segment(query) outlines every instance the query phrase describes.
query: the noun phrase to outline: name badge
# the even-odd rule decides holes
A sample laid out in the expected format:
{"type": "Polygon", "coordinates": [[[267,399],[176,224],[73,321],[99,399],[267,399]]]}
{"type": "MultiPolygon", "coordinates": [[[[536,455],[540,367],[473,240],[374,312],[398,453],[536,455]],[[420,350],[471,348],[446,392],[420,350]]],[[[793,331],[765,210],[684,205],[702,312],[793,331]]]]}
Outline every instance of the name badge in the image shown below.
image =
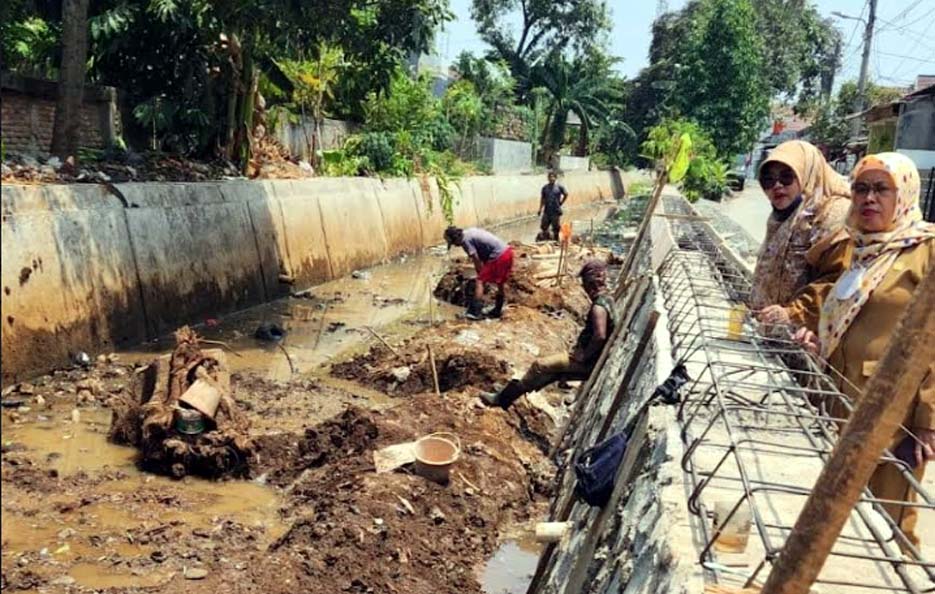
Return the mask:
{"type": "Polygon", "coordinates": [[[835,297],[841,300],[846,300],[853,296],[861,287],[864,278],[865,268],[851,268],[840,277],[835,287],[835,297]]]}

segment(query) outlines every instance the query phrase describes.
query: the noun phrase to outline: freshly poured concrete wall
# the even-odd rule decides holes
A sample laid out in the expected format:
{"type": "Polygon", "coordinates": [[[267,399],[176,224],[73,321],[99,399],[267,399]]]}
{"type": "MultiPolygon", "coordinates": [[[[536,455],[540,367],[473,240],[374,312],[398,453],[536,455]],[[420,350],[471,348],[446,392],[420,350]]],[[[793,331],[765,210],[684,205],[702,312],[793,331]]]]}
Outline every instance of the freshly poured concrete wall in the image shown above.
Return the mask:
{"type": "MultiPolygon", "coordinates": [[[[67,362],[78,351],[93,353],[155,337],[179,325],[261,303],[286,294],[292,287],[307,287],[441,242],[445,223],[439,204],[439,188],[433,179],[323,178],[301,181],[117,184],[115,194],[102,186],[2,186],[2,238],[2,375],[4,384],[67,362]],[[280,283],[280,275],[293,278],[293,286],[280,283]]],[[[454,223],[463,226],[491,223],[536,214],[541,176],[467,177],[455,185],[454,223]]],[[[626,182],[615,172],[591,172],[563,177],[574,205],[615,197],[626,182]]]]}

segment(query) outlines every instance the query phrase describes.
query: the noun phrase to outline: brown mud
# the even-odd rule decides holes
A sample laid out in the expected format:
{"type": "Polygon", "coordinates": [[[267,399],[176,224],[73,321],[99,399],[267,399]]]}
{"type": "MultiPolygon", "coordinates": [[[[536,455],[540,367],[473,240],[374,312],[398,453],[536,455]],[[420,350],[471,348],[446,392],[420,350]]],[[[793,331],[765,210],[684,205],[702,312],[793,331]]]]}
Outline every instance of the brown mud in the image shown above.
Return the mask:
{"type": "MultiPolygon", "coordinates": [[[[589,258],[598,258],[607,261],[612,257],[609,251],[578,245],[569,246],[566,263],[557,245],[546,243],[533,245],[514,243],[514,269],[506,286],[507,304],[520,305],[546,313],[572,315],[578,322],[587,309],[587,299],[583,292],[568,289],[577,285],[575,277],[583,263],[589,258]],[[558,270],[559,260],[563,261],[561,275],[558,270]]],[[[476,273],[472,263],[467,258],[457,258],[435,287],[434,294],[437,298],[454,305],[466,306],[474,291],[476,273]]],[[[491,303],[497,288],[488,284],[485,288],[485,299],[491,303]]]]}
{"type": "MultiPolygon", "coordinates": [[[[174,481],[137,470],[132,454],[113,461],[115,466],[66,474],[56,469],[46,441],[25,438],[33,411],[24,411],[16,423],[5,419],[2,467],[3,501],[3,591],[42,590],[53,592],[131,592],[150,587],[159,592],[297,592],[480,592],[475,569],[496,549],[502,525],[532,522],[541,510],[554,469],[534,444],[519,437],[514,413],[485,409],[472,396],[420,394],[382,412],[351,407],[325,423],[307,427],[302,433],[267,433],[256,437],[256,462],[251,467],[254,481],[209,482],[198,479],[174,481]],[[373,450],[441,430],[459,434],[464,449],[447,486],[438,485],[413,474],[410,468],[377,476],[373,466],[373,450]]],[[[80,406],[81,424],[93,422],[104,438],[107,410],[93,403],[80,406]]],[[[47,441],[57,438],[71,415],[65,406],[42,409],[51,420],[47,441]]],[[[234,378],[237,399],[250,398],[234,378]]],[[[311,383],[307,398],[320,398],[311,383]]],[[[262,401],[251,413],[266,409],[262,401]]]]}
{"type": "Polygon", "coordinates": [[[146,361],[131,365],[115,357],[102,357],[87,369],[64,370],[4,390],[2,417],[2,587],[4,592],[232,592],[236,593],[353,592],[447,593],[482,592],[485,562],[517,533],[526,534],[544,515],[554,468],[545,454],[569,393],[554,386],[517,402],[509,411],[483,407],[476,394],[523,372],[536,357],[568,349],[588,302],[573,276],[587,252],[578,248],[560,287],[549,287],[548,271],[557,264],[546,247],[542,258],[520,257],[517,278],[555,295],[540,302],[520,297],[510,301],[503,320],[474,323],[448,319],[422,329],[406,340],[384,335],[392,349],[374,340],[371,351],[334,365],[330,373],[271,379],[261,372],[240,368],[230,375],[230,397],[247,422],[254,447],[244,480],[208,481],[190,476],[178,481],[143,470],[137,450],[107,442],[113,410],[135,395],[146,361]],[[438,485],[414,474],[410,465],[382,475],[374,472],[373,451],[437,431],[456,433],[463,448],[448,485],[438,485]],[[428,347],[434,355],[441,394],[435,395],[428,347]]]}

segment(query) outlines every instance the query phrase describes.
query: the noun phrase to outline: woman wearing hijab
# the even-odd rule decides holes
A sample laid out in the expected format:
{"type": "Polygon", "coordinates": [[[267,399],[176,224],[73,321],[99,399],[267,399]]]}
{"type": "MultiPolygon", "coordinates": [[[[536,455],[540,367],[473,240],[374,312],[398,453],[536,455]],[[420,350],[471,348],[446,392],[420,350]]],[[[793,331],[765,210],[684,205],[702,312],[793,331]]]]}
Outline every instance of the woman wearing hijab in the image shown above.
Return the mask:
{"type": "MultiPolygon", "coordinates": [[[[885,354],[891,335],[913,296],[917,286],[935,260],[935,225],[923,222],[919,206],[920,180],[915,164],[906,156],[896,153],[881,153],[863,158],[853,172],[852,201],[846,225],[853,251],[849,266],[827,293],[821,311],[816,334],[814,328],[802,328],[795,336],[814,352],[818,352],[838,372],[840,388],[857,405],[877,363],[885,354]]],[[[909,437],[901,430],[894,437],[890,448],[911,467],[917,480],[921,481],[926,462],[935,458],[935,363],[931,363],[928,373],[915,389],[915,399],[902,425],[912,433],[909,437]]],[[[879,465],[868,485],[877,498],[898,501],[913,501],[915,493],[894,463],[879,465]]],[[[912,542],[919,545],[914,529],[917,520],[915,509],[897,504],[882,504],[912,542]]],[[[847,416],[842,409],[830,413],[839,417],[847,416]]]]}
{"type": "Polygon", "coordinates": [[[757,259],[751,295],[751,306],[759,312],[759,320],[766,325],[814,325],[820,308],[819,297],[822,287],[834,282],[842,270],[838,268],[822,268],[821,262],[839,262],[838,258],[822,258],[826,251],[842,248],[844,236],[841,231],[849,203],[849,187],[845,178],[833,170],[816,147],[804,141],[790,141],[781,144],[772,151],[759,169],[759,182],[774,208],[767,222],[766,236],[757,259]]]}

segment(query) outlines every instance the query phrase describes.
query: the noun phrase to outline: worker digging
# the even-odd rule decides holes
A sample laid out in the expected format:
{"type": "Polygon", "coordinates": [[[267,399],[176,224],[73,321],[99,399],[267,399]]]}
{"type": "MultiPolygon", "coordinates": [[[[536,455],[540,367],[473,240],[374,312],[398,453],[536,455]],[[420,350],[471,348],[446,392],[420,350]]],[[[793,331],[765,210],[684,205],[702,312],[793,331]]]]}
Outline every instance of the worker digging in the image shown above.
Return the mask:
{"type": "Polygon", "coordinates": [[[463,229],[451,225],[445,230],[444,235],[448,248],[459,245],[467,253],[474,265],[477,275],[473,292],[464,316],[470,320],[480,320],[485,317],[501,318],[505,304],[505,286],[510,277],[513,267],[513,250],[511,246],[498,237],[484,229],[474,227],[463,229]],[[483,300],[485,284],[494,284],[497,288],[494,306],[490,309],[483,310],[483,300]]]}

